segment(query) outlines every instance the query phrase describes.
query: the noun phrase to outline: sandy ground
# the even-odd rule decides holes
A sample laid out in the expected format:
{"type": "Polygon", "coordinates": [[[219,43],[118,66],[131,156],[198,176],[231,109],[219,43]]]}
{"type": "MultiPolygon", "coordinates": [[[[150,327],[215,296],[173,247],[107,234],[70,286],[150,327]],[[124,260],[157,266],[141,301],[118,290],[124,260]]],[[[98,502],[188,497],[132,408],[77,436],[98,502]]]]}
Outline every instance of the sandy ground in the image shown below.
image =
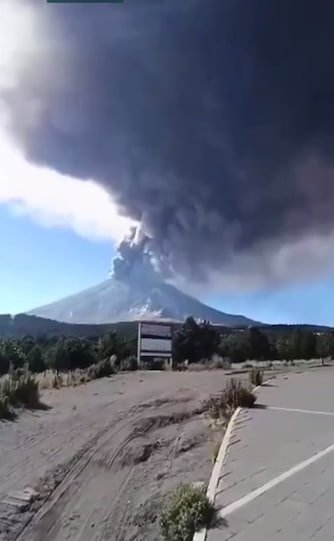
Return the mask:
{"type": "Polygon", "coordinates": [[[146,372],[119,375],[86,384],[81,387],[44,391],[41,399],[51,407],[48,411],[23,412],[15,422],[0,422],[0,541],[107,541],[156,541],[160,540],[157,517],[165,494],[173,487],[183,481],[208,481],[211,471],[215,435],[205,414],[201,410],[202,400],[223,388],[227,376],[221,371],[172,373],[146,372]],[[12,490],[21,490],[28,486],[36,488],[40,498],[23,510],[5,502],[12,490]]]}

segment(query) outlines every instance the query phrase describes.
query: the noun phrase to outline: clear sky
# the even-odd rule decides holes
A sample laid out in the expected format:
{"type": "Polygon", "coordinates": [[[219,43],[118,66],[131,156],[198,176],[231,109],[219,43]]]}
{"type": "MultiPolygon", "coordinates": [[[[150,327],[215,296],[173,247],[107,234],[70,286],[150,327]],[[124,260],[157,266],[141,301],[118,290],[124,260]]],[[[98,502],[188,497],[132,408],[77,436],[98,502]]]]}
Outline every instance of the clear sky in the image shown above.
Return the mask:
{"type": "Polygon", "coordinates": [[[330,61],[323,67],[317,58],[333,48],[319,38],[326,36],[332,46],[332,21],[321,11],[327,27],[309,41],[309,28],[313,28],[313,16],[304,18],[290,8],[290,3],[262,3],[271,12],[269,28],[264,10],[237,11],[230,21],[221,15],[233,8],[229,2],[211,3],[220,17],[209,11],[204,21],[215,29],[221,52],[194,9],[195,3],[186,3],[189,13],[178,8],[180,2],[170,2],[171,13],[175,7],[175,35],[165,31],[165,12],[156,5],[150,25],[147,12],[123,5],[108,22],[99,6],[88,13],[95,17],[93,26],[86,10],[76,11],[50,9],[25,0],[0,0],[0,313],[19,313],[56,300],[105,280],[116,245],[136,222],[121,215],[112,195],[116,193],[125,206],[148,223],[162,245],[168,237],[170,251],[189,271],[204,262],[212,268],[219,259],[215,290],[203,287],[198,298],[223,311],[242,314],[265,322],[334,324],[333,297],[334,276],[333,249],[333,186],[332,147],[328,144],[333,130],[332,94],[334,85],[330,61]],[[262,169],[266,146],[275,160],[248,179],[239,158],[250,153],[255,172],[262,169]],[[289,47],[282,47],[277,14],[285,24],[285,9],[292,18],[289,47]],[[235,32],[243,23],[253,37],[264,29],[262,19],[266,21],[262,47],[249,51],[248,32],[235,32]],[[226,245],[250,245],[249,259],[227,257],[226,245]],[[100,40],[105,57],[91,55],[91,40],[100,40]],[[286,134],[301,135],[301,141],[293,141],[285,160],[286,134]],[[211,89],[206,88],[206,62],[213,59],[211,89]],[[299,43],[308,55],[299,74],[295,61],[300,58],[299,43]],[[135,62],[124,45],[125,39],[136,40],[144,47],[130,46],[135,62]],[[276,179],[281,162],[295,167],[276,179]],[[303,140],[312,141],[312,153],[305,160],[303,140]],[[221,68],[222,53],[231,72],[229,78],[221,68]],[[16,137],[10,137],[9,118],[14,119],[16,137]],[[111,150],[119,166],[110,172],[111,150]],[[329,148],[331,167],[322,159],[329,148]],[[181,55],[179,45],[187,45],[187,56],[181,55]],[[145,165],[145,174],[136,174],[142,161],[145,165]],[[24,156],[22,148],[34,156],[29,160],[24,156]],[[238,155],[238,168],[230,170],[238,155]],[[256,78],[249,66],[259,69],[256,78]],[[282,50],[286,58],[276,61],[282,50]],[[299,99],[309,90],[308,99],[299,99]],[[115,42],[123,45],[110,50],[115,42]],[[314,128],[319,140],[312,138],[314,128]],[[191,89],[181,86],[188,81],[191,89]],[[304,137],[305,126],[311,131],[304,137]],[[328,119],[330,126],[320,124],[328,119]]]}

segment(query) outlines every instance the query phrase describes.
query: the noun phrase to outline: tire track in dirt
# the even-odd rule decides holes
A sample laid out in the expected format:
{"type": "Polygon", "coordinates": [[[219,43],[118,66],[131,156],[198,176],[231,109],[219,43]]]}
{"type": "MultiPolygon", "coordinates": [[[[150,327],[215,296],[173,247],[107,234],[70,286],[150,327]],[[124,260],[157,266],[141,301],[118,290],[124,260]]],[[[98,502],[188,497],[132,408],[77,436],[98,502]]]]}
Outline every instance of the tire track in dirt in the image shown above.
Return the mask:
{"type": "Polygon", "coordinates": [[[24,529],[19,536],[14,537],[16,541],[62,541],[66,539],[77,540],[108,539],[108,523],[113,525],[112,540],[123,541],[129,513],[128,506],[123,503],[127,501],[126,495],[137,463],[145,462],[159,445],[154,445],[154,441],[140,442],[130,464],[124,460],[130,444],[146,437],[160,428],[167,428],[173,424],[179,424],[199,414],[197,408],[186,411],[172,411],[168,413],[152,415],[150,410],[154,405],[146,409],[149,414],[144,420],[142,414],[143,409],[126,425],[122,419],[101,430],[88,445],[86,449],[77,456],[64,474],[64,478],[24,529]],[[146,454],[141,451],[148,449],[146,454]]]}
{"type": "MultiPolygon", "coordinates": [[[[16,448],[6,468],[0,465],[0,492],[3,470],[6,487],[25,488],[17,483],[21,471],[25,480],[38,471],[39,458],[42,457],[41,481],[37,487],[41,497],[22,513],[14,513],[12,509],[0,508],[0,541],[158,541],[156,518],[164,493],[181,481],[206,480],[210,471],[211,431],[203,417],[201,382],[214,391],[223,384],[212,374],[189,376],[189,388],[184,388],[185,377],[172,374],[148,375],[144,386],[131,387],[111,401],[109,382],[101,382],[101,397],[96,397],[96,408],[90,403],[88,411],[85,404],[92,399],[91,386],[81,393],[81,400],[74,415],[68,408],[64,417],[58,418],[58,411],[54,410],[53,416],[43,413],[33,436],[27,434],[28,450],[21,446],[16,448]],[[20,456],[28,458],[31,452],[31,461],[27,470],[24,463],[18,468],[20,456]],[[48,459],[58,465],[45,474],[44,462],[48,459]],[[16,471],[14,475],[11,468],[16,465],[16,471]]],[[[136,377],[131,375],[128,379],[142,382],[145,378],[142,374],[136,377]]]]}

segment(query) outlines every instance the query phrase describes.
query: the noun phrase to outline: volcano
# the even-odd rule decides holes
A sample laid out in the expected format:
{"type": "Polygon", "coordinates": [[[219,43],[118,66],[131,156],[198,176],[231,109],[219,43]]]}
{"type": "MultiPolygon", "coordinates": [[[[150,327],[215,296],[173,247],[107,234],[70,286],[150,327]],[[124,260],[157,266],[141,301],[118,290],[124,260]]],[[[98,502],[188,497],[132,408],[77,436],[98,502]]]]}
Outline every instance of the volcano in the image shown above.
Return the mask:
{"type": "Polygon", "coordinates": [[[68,323],[99,324],[127,321],[161,319],[179,321],[183,321],[189,316],[229,327],[239,327],[252,325],[258,323],[241,315],[226,314],[204,304],[198,300],[184,293],[168,282],[163,274],[152,264],[152,257],[148,250],[150,240],[139,230],[133,227],[129,235],[117,246],[117,254],[112,263],[112,270],[109,279],[93,287],[47,305],[32,310],[27,314],[68,323]]]}
{"type": "Polygon", "coordinates": [[[68,323],[74,323],[97,324],[124,321],[132,321],[142,319],[167,319],[182,321],[188,316],[192,316],[196,319],[205,320],[230,327],[248,326],[257,323],[241,315],[232,315],[217,310],[182,292],[174,286],[160,280],[139,280],[120,280],[112,277],[107,280],[95,286],[47,305],[31,310],[29,314],[68,323]]]}

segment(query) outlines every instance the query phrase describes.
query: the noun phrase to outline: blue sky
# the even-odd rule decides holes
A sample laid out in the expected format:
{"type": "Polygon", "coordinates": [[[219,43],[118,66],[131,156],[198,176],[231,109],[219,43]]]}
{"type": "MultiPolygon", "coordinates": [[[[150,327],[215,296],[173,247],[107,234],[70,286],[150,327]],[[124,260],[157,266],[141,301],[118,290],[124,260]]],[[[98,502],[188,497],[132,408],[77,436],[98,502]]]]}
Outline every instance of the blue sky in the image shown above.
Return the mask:
{"type": "Polygon", "coordinates": [[[69,230],[46,228],[34,223],[30,217],[23,216],[17,217],[13,216],[5,206],[0,207],[0,241],[1,245],[0,268],[0,313],[16,313],[57,299],[106,279],[112,253],[112,246],[110,242],[93,242],[82,238],[69,230]]]}
{"type": "MultiPolygon", "coordinates": [[[[108,269],[113,252],[112,242],[108,240],[103,241],[89,240],[80,236],[67,227],[59,228],[46,227],[34,222],[30,216],[18,216],[12,213],[7,205],[0,205],[0,241],[1,245],[0,268],[0,313],[17,313],[57,299],[92,285],[107,278],[108,269]]],[[[202,296],[203,300],[218,308],[227,312],[242,313],[262,321],[275,322],[304,322],[328,324],[334,324],[332,304],[333,300],[333,278],[302,285],[285,287],[279,290],[248,293],[202,296]]]]}

